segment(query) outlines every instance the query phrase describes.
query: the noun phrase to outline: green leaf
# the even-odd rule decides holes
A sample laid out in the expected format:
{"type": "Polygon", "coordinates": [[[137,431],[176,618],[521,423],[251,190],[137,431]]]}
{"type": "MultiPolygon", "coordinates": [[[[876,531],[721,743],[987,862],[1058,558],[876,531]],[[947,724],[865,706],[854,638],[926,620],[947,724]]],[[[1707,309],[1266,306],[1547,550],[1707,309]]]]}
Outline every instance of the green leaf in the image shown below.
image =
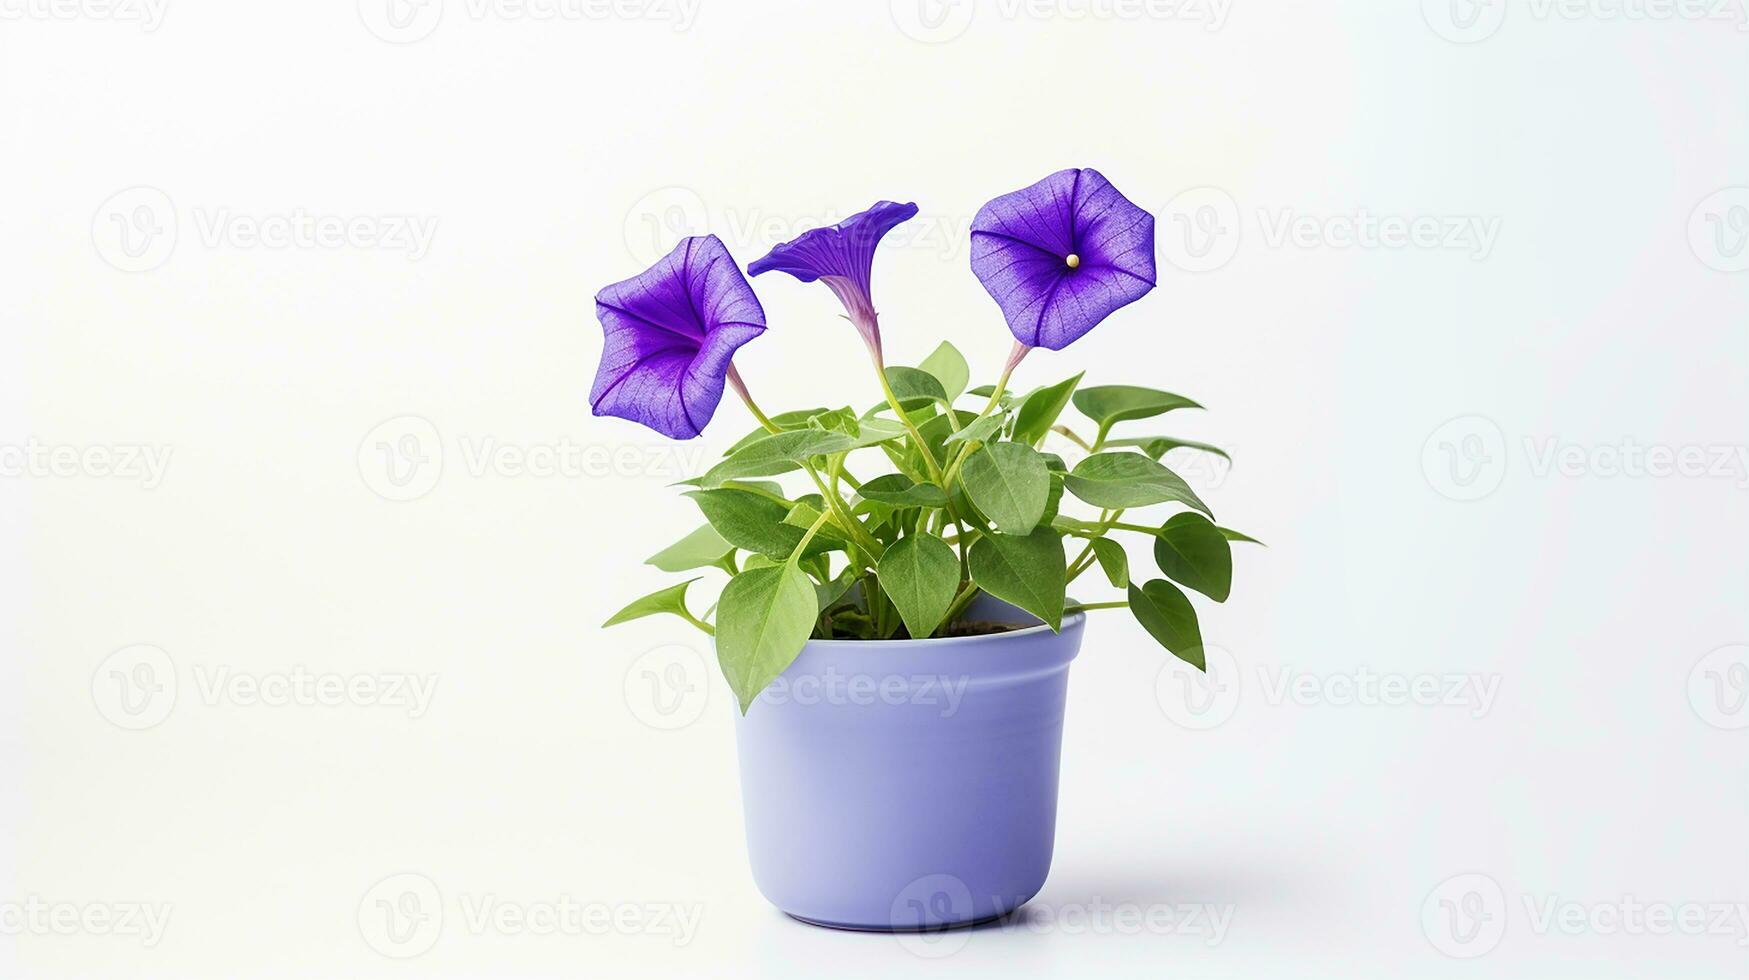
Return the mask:
{"type": "Polygon", "coordinates": [[[1129,573],[1127,553],[1119,543],[1108,538],[1095,538],[1090,541],[1094,556],[1112,585],[1119,588],[1126,588],[1129,584],[1129,573]]]}
{"type": "Polygon", "coordinates": [[[1035,444],[1044,438],[1063,411],[1069,404],[1076,387],[1083,376],[1084,372],[1055,385],[1037,389],[1025,397],[1016,413],[1012,438],[1017,442],[1035,444]]]}
{"type": "MultiPolygon", "coordinates": [[[[806,427],[810,419],[829,411],[824,408],[784,412],[771,417],[771,421],[781,429],[794,429],[806,427]]],[[[747,445],[772,434],[762,426],[754,429],[724,452],[725,457],[731,455],[747,445]]]]}
{"type": "Polygon", "coordinates": [[[987,442],[998,433],[1006,419],[1006,413],[999,411],[994,414],[978,418],[957,432],[948,435],[944,441],[944,445],[960,442],[987,442]]]}
{"type": "Polygon", "coordinates": [[[961,470],[961,479],[971,502],[1006,534],[1025,535],[1039,523],[1047,505],[1050,486],[1050,475],[1044,458],[1029,446],[1011,442],[987,444],[967,458],[961,470]]]}
{"type": "Polygon", "coordinates": [[[818,614],[818,597],[810,579],[793,562],[744,572],[728,582],[718,604],[716,644],[720,666],[745,715],[753,699],[791,664],[809,640],[818,614]]]}
{"type": "Polygon", "coordinates": [[[956,399],[963,393],[970,377],[969,367],[963,355],[950,343],[944,341],[919,365],[920,369],[934,376],[946,394],[949,401],[956,399]]]}
{"type": "Polygon", "coordinates": [[[679,541],[647,559],[645,563],[667,572],[676,573],[696,568],[716,565],[734,551],[734,547],[707,524],[695,530],[679,541]]]}
{"type": "MultiPolygon", "coordinates": [[[[934,416],[919,424],[919,432],[934,458],[939,462],[945,455],[945,441],[954,431],[945,413],[934,416]]],[[[977,418],[976,413],[955,410],[955,420],[962,429],[977,418]]],[[[914,445],[907,448],[907,460],[914,464],[913,469],[919,471],[923,469],[922,459],[914,445]]]]}
{"type": "Polygon", "coordinates": [[[655,592],[635,600],[617,612],[604,623],[603,628],[646,617],[667,613],[692,621],[685,604],[686,593],[691,584],[699,580],[695,577],[679,584],[655,592]]]}
{"type": "Polygon", "coordinates": [[[1045,460],[1050,477],[1050,485],[1044,512],[1039,523],[1050,524],[1055,521],[1059,514],[1060,502],[1064,492],[1063,478],[1067,472],[1067,466],[1058,454],[1045,452],[1041,454],[1045,460]]]}
{"type": "Polygon", "coordinates": [[[960,572],[959,560],[951,547],[940,538],[927,534],[915,534],[902,539],[887,549],[878,562],[876,572],[881,588],[898,610],[911,637],[921,639],[930,636],[946,616],[958,589],[960,572]]]}
{"type": "Polygon", "coordinates": [[[945,507],[948,495],[939,487],[932,483],[914,483],[910,478],[900,474],[888,474],[866,481],[857,492],[863,499],[900,507],[945,507]]]}
{"type": "Polygon", "coordinates": [[[887,381],[902,405],[908,409],[919,403],[935,402],[948,403],[948,398],[941,382],[927,371],[916,368],[895,366],[884,369],[887,381]]]}
{"type": "Polygon", "coordinates": [[[1024,536],[993,534],[982,536],[970,546],[968,564],[974,582],[986,592],[1035,615],[1055,631],[1060,630],[1065,600],[1066,562],[1060,534],[1048,528],[1038,528],[1024,536]]]}
{"type": "Polygon", "coordinates": [[[1159,460],[1168,452],[1177,448],[1189,448],[1217,455],[1231,462],[1231,457],[1223,450],[1210,444],[1162,436],[1126,438],[1108,440],[1104,445],[1108,447],[1133,447],[1138,448],[1152,459],[1159,460]]]}
{"type": "Polygon", "coordinates": [[[1154,549],[1156,564],[1167,577],[1218,602],[1224,602],[1230,594],[1232,571],[1231,549],[1227,539],[1214,524],[1199,514],[1186,512],[1177,515],[1166,521],[1155,540],[1154,549]]]}
{"type": "Polygon", "coordinates": [[[1065,488],[1083,501],[1103,508],[1120,509],[1172,501],[1190,506],[1212,517],[1212,513],[1181,478],[1163,465],[1140,454],[1125,452],[1106,452],[1090,456],[1082,460],[1065,479],[1065,488]]]}
{"type": "MultiPolygon", "coordinates": [[[[686,495],[695,501],[713,528],[728,542],[738,548],[786,560],[806,531],[785,522],[793,506],[750,491],[732,488],[689,491],[686,495]]],[[[814,554],[840,545],[836,538],[817,536],[809,545],[808,554],[814,554]]]]}
{"type": "Polygon", "coordinates": [[[1141,387],[1122,385],[1093,386],[1076,393],[1073,400],[1076,409],[1098,424],[1100,439],[1117,422],[1157,416],[1176,409],[1203,407],[1194,401],[1172,393],[1141,387]]]}
{"type": "Polygon", "coordinates": [[[1265,547],[1264,543],[1241,532],[1227,528],[1222,527],[1218,529],[1225,538],[1230,541],[1235,541],[1258,544],[1265,547]]]}
{"type": "MultiPolygon", "coordinates": [[[[968,391],[967,394],[975,397],[987,399],[996,391],[995,385],[982,385],[968,391]]],[[[1013,396],[1011,392],[1005,390],[998,400],[999,406],[1005,409],[1011,406],[1013,402],[1013,396]]]]}
{"type": "Polygon", "coordinates": [[[855,445],[855,440],[846,433],[808,428],[770,434],[745,446],[710,469],[699,479],[698,484],[706,488],[720,487],[729,480],[751,477],[776,475],[799,468],[802,463],[814,457],[848,451],[855,445]]]}
{"type": "Polygon", "coordinates": [[[1176,656],[1200,670],[1206,671],[1203,644],[1195,611],[1187,597],[1168,581],[1157,579],[1148,582],[1139,589],[1133,583],[1128,590],[1130,609],[1137,620],[1155,639],[1176,656]]]}
{"type": "Polygon", "coordinates": [[[856,582],[856,569],[847,567],[836,578],[814,585],[818,602],[818,611],[823,612],[839,601],[856,582]]]}

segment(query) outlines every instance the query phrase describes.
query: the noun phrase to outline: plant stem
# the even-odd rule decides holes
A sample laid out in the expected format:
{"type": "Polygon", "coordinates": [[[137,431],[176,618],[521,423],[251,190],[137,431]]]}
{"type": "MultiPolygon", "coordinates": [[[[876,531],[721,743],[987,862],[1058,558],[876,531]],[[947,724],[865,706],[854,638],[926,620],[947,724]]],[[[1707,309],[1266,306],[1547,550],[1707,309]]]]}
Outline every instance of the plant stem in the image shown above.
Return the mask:
{"type": "Polygon", "coordinates": [[[699,619],[694,616],[687,610],[683,607],[679,610],[679,615],[688,622],[708,635],[714,636],[716,631],[712,625],[699,619]]]}
{"type": "Polygon", "coordinates": [[[752,398],[736,367],[731,363],[727,371],[727,380],[760,424],[771,433],[776,433],[784,431],[772,421],[757,405],[752,398]]]}
{"type": "MultiPolygon", "coordinates": [[[[1000,406],[1000,400],[1005,391],[1013,371],[1032,348],[1017,340],[987,403],[970,425],[988,416],[1000,406]]],[[[956,452],[950,460],[942,487],[950,493],[952,481],[956,478],[965,459],[975,447],[971,441],[966,441],[956,452]]]]}
{"type": "Polygon", "coordinates": [[[884,368],[878,355],[874,359],[877,375],[886,400],[910,435],[925,463],[932,481],[942,485],[943,472],[923,438],[918,428],[910,419],[885,376],[884,368]]]}
{"type": "Polygon", "coordinates": [[[1092,610],[1118,608],[1124,608],[1128,606],[1128,601],[1111,601],[1094,603],[1074,604],[1065,607],[1064,611],[1065,615],[1092,610]]]}
{"type": "MultiPolygon", "coordinates": [[[[858,546],[869,552],[871,556],[880,550],[879,543],[856,521],[847,512],[840,496],[828,488],[811,463],[804,463],[804,468],[820,492],[827,505],[827,510],[858,546]]],[[[727,381],[762,426],[772,433],[785,431],[778,426],[757,406],[735,366],[731,364],[727,372],[727,381]]]]}

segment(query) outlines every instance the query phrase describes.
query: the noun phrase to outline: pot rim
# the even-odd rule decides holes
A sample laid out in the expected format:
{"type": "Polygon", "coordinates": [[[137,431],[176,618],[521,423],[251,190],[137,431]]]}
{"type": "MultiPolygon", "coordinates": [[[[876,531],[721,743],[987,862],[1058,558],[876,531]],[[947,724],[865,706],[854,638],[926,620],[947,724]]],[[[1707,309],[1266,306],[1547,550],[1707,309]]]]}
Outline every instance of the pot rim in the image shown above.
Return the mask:
{"type": "MultiPolygon", "coordinates": [[[[979,645],[1011,638],[1019,638],[1043,632],[1052,632],[1048,624],[1040,622],[1034,625],[997,633],[964,636],[874,640],[844,639],[809,639],[805,647],[838,650],[862,649],[873,650],[904,648],[919,648],[934,644],[979,645]]],[[[1054,631],[1054,635],[1061,636],[1073,628],[1080,628],[1085,622],[1086,612],[1082,611],[1063,616],[1060,630],[1054,631]]]]}

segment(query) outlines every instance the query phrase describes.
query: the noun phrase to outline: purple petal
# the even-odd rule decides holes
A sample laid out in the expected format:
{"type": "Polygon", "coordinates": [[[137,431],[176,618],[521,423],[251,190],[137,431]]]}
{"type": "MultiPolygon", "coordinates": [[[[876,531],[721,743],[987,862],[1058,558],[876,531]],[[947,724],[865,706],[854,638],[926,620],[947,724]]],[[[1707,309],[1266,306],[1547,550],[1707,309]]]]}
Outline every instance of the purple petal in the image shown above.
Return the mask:
{"type": "Polygon", "coordinates": [[[1112,312],[1148,293],[1155,285],[1154,216],[1134,205],[1094,169],[1059,171],[1033,185],[989,201],[973,219],[971,234],[971,268],[1004,313],[1013,336],[1026,345],[1060,349],[1086,333],[1112,312]],[[1068,265],[1070,256],[1076,256],[1076,267],[1068,265]]]}
{"type": "Polygon", "coordinates": [[[878,346],[878,331],[871,293],[871,271],[874,252],[880,241],[892,228],[916,215],[919,209],[915,204],[881,201],[833,226],[810,229],[791,241],[776,246],[768,254],[749,264],[748,274],[754,276],[770,271],[786,272],[803,282],[823,280],[841,300],[857,329],[878,346]]]}
{"type": "Polygon", "coordinates": [[[720,402],[732,356],[737,349],[764,331],[766,319],[758,300],[721,241],[714,236],[685,238],[666,256],[640,275],[604,288],[596,297],[597,315],[605,331],[604,349],[590,397],[594,413],[631,419],[673,438],[692,438],[700,433],[720,402]]]}

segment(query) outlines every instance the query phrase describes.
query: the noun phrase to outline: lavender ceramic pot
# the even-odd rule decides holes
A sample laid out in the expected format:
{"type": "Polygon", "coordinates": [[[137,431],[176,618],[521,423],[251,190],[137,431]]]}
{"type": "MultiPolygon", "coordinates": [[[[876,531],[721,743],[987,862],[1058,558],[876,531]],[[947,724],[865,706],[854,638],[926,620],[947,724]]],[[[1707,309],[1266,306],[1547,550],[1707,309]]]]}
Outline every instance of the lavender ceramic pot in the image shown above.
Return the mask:
{"type": "Polygon", "coordinates": [[[967,617],[1028,627],[986,636],[881,642],[811,641],[787,671],[738,720],[737,735],[749,854],[755,883],[768,900],[793,917],[819,925],[866,930],[923,929],[974,923],[1007,913],[1036,895],[1047,877],[1053,850],[1059,763],[1068,668],[1079,649],[1085,615],[1068,616],[1057,634],[1014,606],[981,596],[967,617]]]}

